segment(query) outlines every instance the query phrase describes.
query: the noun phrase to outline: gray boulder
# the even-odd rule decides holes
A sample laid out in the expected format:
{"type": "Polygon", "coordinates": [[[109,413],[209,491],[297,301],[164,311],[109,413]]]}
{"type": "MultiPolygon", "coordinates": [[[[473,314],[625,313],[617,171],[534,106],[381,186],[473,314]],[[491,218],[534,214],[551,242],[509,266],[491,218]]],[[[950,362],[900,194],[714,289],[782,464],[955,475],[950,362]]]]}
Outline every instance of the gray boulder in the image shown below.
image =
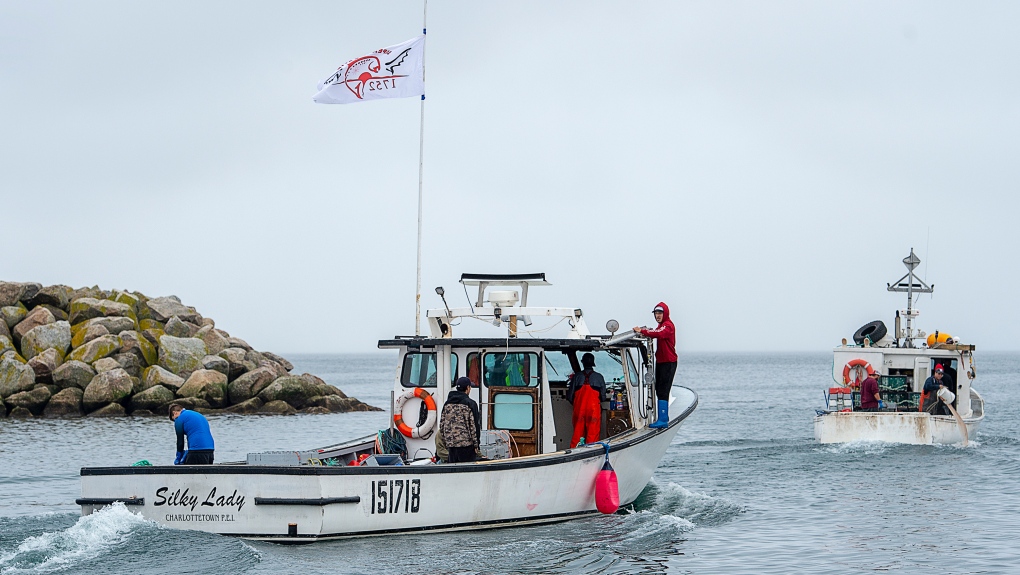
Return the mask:
{"type": "Polygon", "coordinates": [[[256,397],[255,397],[226,408],[224,411],[228,413],[241,414],[254,414],[259,412],[263,405],[263,401],[256,397]]]}
{"type": "Polygon", "coordinates": [[[49,389],[45,386],[37,386],[32,389],[13,394],[4,400],[7,405],[15,408],[20,407],[27,409],[34,415],[38,415],[42,413],[44,407],[52,395],[49,389]]]}
{"type": "Polygon", "coordinates": [[[136,322],[129,317],[111,316],[113,317],[100,317],[87,320],[74,326],[74,330],[85,328],[96,325],[101,325],[106,328],[109,333],[114,334],[118,334],[124,331],[132,330],[136,329],[136,322]]]}
{"type": "Polygon", "coordinates": [[[9,337],[0,334],[0,356],[8,351],[17,351],[12,341],[9,337]]]}
{"type": "Polygon", "coordinates": [[[281,356],[270,352],[261,352],[263,356],[267,359],[277,363],[284,367],[288,372],[292,371],[295,367],[291,363],[281,356]]]}
{"type": "Polygon", "coordinates": [[[21,302],[28,300],[35,296],[42,288],[41,284],[33,283],[7,282],[0,282],[0,307],[10,306],[14,306],[21,302]]]}
{"type": "Polygon", "coordinates": [[[98,373],[85,389],[83,397],[83,407],[90,412],[107,404],[120,402],[130,395],[135,386],[133,379],[124,369],[114,369],[114,370],[98,373]]]}
{"type": "Polygon", "coordinates": [[[195,323],[201,322],[201,317],[194,308],[183,305],[178,298],[172,296],[149,299],[144,305],[151,313],[151,319],[162,322],[166,322],[176,315],[180,320],[195,323]]]}
{"type": "Polygon", "coordinates": [[[92,366],[96,371],[97,373],[101,373],[121,368],[120,364],[112,357],[103,358],[93,363],[92,366]]]}
{"type": "Polygon", "coordinates": [[[164,335],[159,338],[158,359],[158,365],[178,375],[186,376],[197,370],[202,368],[202,360],[208,353],[208,349],[202,340],[194,338],[180,338],[168,335],[164,335]]]}
{"type": "Polygon", "coordinates": [[[25,298],[26,307],[34,307],[44,305],[52,306],[60,310],[67,311],[69,304],[69,295],[71,290],[70,286],[58,285],[42,287],[36,294],[29,298],[25,298]]]}
{"type": "Polygon", "coordinates": [[[86,363],[79,361],[73,360],[66,362],[53,371],[52,379],[55,384],[64,389],[73,388],[84,390],[96,375],[96,371],[86,363]]]}
{"type": "Polygon", "coordinates": [[[197,411],[200,410],[206,410],[210,409],[210,404],[201,398],[193,397],[179,397],[172,402],[175,404],[181,405],[183,408],[197,411]]]}
{"type": "Polygon", "coordinates": [[[244,340],[239,338],[233,337],[228,337],[228,341],[231,347],[244,349],[246,351],[253,351],[253,348],[244,340]]]}
{"type": "Polygon", "coordinates": [[[230,347],[229,341],[215,330],[207,326],[199,330],[194,336],[203,340],[206,344],[211,355],[217,355],[222,351],[230,347]]]}
{"type": "Polygon", "coordinates": [[[186,382],[177,391],[177,395],[181,397],[195,397],[205,400],[212,408],[219,408],[227,405],[227,377],[222,373],[213,370],[199,369],[190,375],[186,382]]]}
{"type": "Polygon", "coordinates": [[[322,415],[331,413],[329,409],[322,407],[314,406],[310,406],[312,407],[307,407],[301,411],[302,414],[315,415],[322,415]]]}
{"type": "Polygon", "coordinates": [[[194,337],[198,330],[197,326],[194,326],[185,322],[174,316],[167,321],[163,331],[168,335],[184,338],[194,337]]]}
{"type": "Polygon", "coordinates": [[[221,357],[214,355],[208,355],[203,358],[202,362],[204,369],[218,371],[224,374],[225,376],[229,374],[229,363],[221,357]]]}
{"type": "Polygon", "coordinates": [[[90,319],[115,316],[135,319],[135,313],[131,307],[125,304],[104,299],[84,298],[80,298],[71,302],[69,308],[69,320],[71,324],[76,324],[90,319]]]}
{"type": "Polygon", "coordinates": [[[140,387],[143,390],[158,385],[174,391],[178,389],[185,383],[185,379],[157,365],[149,367],[144,370],[140,387]]]}
{"type": "Polygon", "coordinates": [[[89,417],[119,417],[126,416],[127,412],[124,406],[118,403],[111,403],[100,408],[90,412],[86,415],[89,417]]]}
{"type": "Polygon", "coordinates": [[[259,368],[244,374],[228,384],[228,396],[231,404],[237,404],[248,400],[257,395],[279,377],[274,370],[267,368],[259,368]]]}
{"type": "Polygon", "coordinates": [[[81,324],[84,326],[75,331],[72,327],[72,347],[76,348],[100,337],[111,334],[107,328],[103,325],[98,324],[92,325],[87,325],[81,324]]]}
{"type": "Polygon", "coordinates": [[[121,338],[122,345],[121,350],[122,353],[131,353],[137,356],[143,366],[148,366],[157,364],[158,360],[158,353],[156,347],[151,344],[142,334],[136,331],[124,331],[119,334],[121,338]]]}
{"type": "Polygon", "coordinates": [[[257,396],[267,403],[278,400],[285,401],[292,406],[298,409],[304,408],[312,397],[320,395],[316,386],[298,377],[288,376],[279,378],[262,390],[257,396]]]}
{"type": "Polygon", "coordinates": [[[140,361],[136,355],[128,353],[120,353],[113,356],[112,357],[119,365],[133,377],[137,379],[140,379],[142,375],[143,367],[140,361]]]}
{"type": "Polygon", "coordinates": [[[267,402],[259,408],[258,413],[263,414],[286,415],[290,415],[295,414],[297,410],[286,402],[281,400],[272,400],[274,401],[267,402]]]}
{"type": "Polygon", "coordinates": [[[73,349],[67,357],[68,360],[77,360],[91,364],[100,359],[114,355],[120,350],[121,344],[119,336],[113,335],[105,335],[84,344],[80,347],[73,349]]]}
{"type": "Polygon", "coordinates": [[[35,372],[33,368],[8,356],[0,360],[0,397],[6,398],[13,394],[29,390],[33,388],[35,384],[35,372]]]}
{"type": "Polygon", "coordinates": [[[230,371],[229,376],[230,379],[235,379],[241,375],[257,367],[257,365],[247,362],[245,358],[246,350],[239,348],[229,348],[222,351],[217,355],[228,362],[230,371]]]}
{"type": "Polygon", "coordinates": [[[13,336],[10,330],[5,321],[0,318],[0,337],[4,337],[9,340],[13,341],[13,336]]]}
{"type": "Polygon", "coordinates": [[[82,404],[83,390],[76,387],[70,387],[62,390],[52,396],[41,413],[45,417],[80,417],[82,414],[82,404]]]}
{"type": "Polygon", "coordinates": [[[68,294],[69,302],[77,299],[84,298],[104,299],[107,295],[97,286],[90,287],[86,287],[73,289],[68,294]]]}
{"type": "Polygon", "coordinates": [[[333,413],[343,413],[355,411],[381,411],[379,409],[361,402],[356,399],[337,396],[338,395],[328,395],[313,398],[309,401],[309,405],[324,408],[333,413]]]}
{"type": "Polygon", "coordinates": [[[173,402],[175,398],[175,393],[160,385],[155,385],[136,394],[131,398],[130,403],[132,412],[139,410],[148,410],[154,413],[166,413],[168,405],[173,402]]]}
{"type": "Polygon", "coordinates": [[[23,407],[11,407],[7,416],[12,419],[23,419],[32,418],[33,414],[27,409],[23,407]]]}
{"type": "Polygon", "coordinates": [[[10,330],[27,316],[28,312],[24,305],[18,303],[17,305],[0,307],[0,317],[10,330]]]}
{"type": "Polygon", "coordinates": [[[34,308],[26,317],[13,328],[12,333],[16,342],[20,342],[27,332],[39,326],[55,323],[57,319],[47,308],[34,308]]]}
{"type": "Polygon", "coordinates": [[[22,356],[30,360],[36,355],[48,349],[53,349],[59,354],[61,361],[70,349],[71,341],[71,333],[70,324],[65,321],[56,321],[56,322],[38,326],[25,333],[21,341],[22,356]]]}
{"type": "Polygon", "coordinates": [[[28,365],[35,371],[37,382],[50,383],[53,381],[52,377],[53,373],[61,364],[61,357],[55,349],[50,348],[40,353],[35,355],[28,361],[28,365]]]}

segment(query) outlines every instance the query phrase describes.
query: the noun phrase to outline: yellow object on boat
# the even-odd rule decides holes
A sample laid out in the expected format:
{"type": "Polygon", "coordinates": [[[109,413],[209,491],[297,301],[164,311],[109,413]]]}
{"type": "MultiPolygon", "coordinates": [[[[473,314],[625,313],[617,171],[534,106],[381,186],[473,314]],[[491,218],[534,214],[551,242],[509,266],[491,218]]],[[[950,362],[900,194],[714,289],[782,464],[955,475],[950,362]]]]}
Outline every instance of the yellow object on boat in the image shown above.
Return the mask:
{"type": "Polygon", "coordinates": [[[942,332],[937,331],[933,333],[928,335],[927,339],[927,343],[928,347],[933,347],[937,343],[944,343],[951,342],[953,338],[950,334],[942,332]]]}

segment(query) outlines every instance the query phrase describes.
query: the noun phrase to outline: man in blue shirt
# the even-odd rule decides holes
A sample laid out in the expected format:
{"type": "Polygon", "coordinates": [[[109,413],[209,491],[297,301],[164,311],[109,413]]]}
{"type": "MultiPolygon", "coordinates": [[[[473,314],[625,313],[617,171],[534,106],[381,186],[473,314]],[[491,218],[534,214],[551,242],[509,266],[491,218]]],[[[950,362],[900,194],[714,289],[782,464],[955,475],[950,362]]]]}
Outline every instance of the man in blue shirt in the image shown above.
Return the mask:
{"type": "Polygon", "coordinates": [[[214,444],[208,422],[204,416],[194,411],[188,410],[177,404],[172,404],[169,408],[169,417],[174,423],[177,439],[177,453],[174,464],[198,465],[213,464],[214,460],[214,444]],[[185,450],[185,436],[187,436],[187,450],[185,450]]]}

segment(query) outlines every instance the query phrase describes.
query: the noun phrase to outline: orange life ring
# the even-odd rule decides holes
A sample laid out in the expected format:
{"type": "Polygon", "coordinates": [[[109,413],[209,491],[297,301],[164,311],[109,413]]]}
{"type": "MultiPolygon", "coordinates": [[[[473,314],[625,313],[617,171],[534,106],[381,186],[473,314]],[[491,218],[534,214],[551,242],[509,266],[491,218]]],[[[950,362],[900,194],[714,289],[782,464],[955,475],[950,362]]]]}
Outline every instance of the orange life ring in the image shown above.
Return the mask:
{"type": "Polygon", "coordinates": [[[395,426],[400,433],[409,438],[418,439],[429,436],[437,421],[437,406],[432,396],[422,388],[408,389],[395,400],[393,420],[395,426]],[[405,423],[402,414],[402,410],[406,401],[414,397],[420,398],[425,403],[428,413],[426,420],[421,426],[412,428],[405,423]]]}
{"type": "MultiPolygon", "coordinates": [[[[865,360],[861,359],[853,359],[846,364],[843,371],[843,378],[844,384],[851,384],[850,371],[854,368],[859,366],[864,368],[867,372],[869,376],[874,376],[875,371],[871,364],[865,360]]],[[[854,383],[859,384],[860,380],[855,380],[854,383]]]]}

